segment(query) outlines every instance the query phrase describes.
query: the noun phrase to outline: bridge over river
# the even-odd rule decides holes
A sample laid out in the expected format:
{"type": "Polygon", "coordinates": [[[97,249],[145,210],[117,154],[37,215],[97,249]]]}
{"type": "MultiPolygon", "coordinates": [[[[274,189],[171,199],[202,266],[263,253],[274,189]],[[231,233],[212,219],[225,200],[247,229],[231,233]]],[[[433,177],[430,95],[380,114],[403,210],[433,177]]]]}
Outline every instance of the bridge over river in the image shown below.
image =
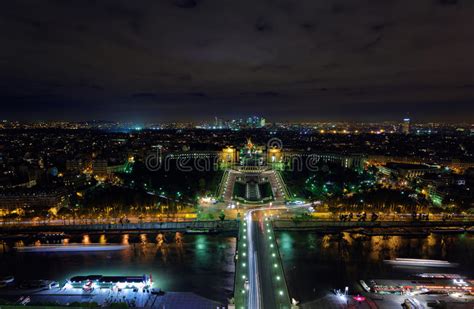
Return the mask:
{"type": "MultiPolygon", "coordinates": [[[[239,220],[195,220],[191,221],[179,221],[128,223],[105,223],[75,224],[69,221],[52,223],[44,222],[29,223],[19,222],[4,222],[0,223],[0,234],[50,232],[82,232],[86,233],[91,232],[136,232],[159,231],[182,232],[190,231],[193,232],[230,232],[237,233],[239,230],[239,220]]],[[[421,221],[399,220],[391,221],[387,220],[369,221],[340,221],[316,219],[296,221],[282,218],[272,221],[272,225],[275,230],[305,230],[312,231],[333,232],[358,229],[363,228],[368,230],[374,228],[380,229],[387,228],[423,228],[427,229],[441,227],[470,227],[474,226],[474,220],[470,217],[463,220],[444,221],[440,220],[421,221]]],[[[275,206],[271,208],[256,208],[258,209],[267,210],[271,209],[281,211],[290,211],[296,207],[287,208],[280,206],[275,206]]],[[[303,207],[311,206],[310,204],[303,205],[303,207]]]]}
{"type": "MultiPolygon", "coordinates": [[[[238,245],[236,255],[236,268],[234,294],[235,308],[293,308],[292,301],[287,287],[283,268],[273,228],[271,217],[266,214],[287,210],[286,206],[277,206],[275,207],[265,207],[254,209],[248,211],[239,230],[238,245]]],[[[309,204],[298,206],[299,207],[307,207],[311,205],[309,204]]]]}
{"type": "Polygon", "coordinates": [[[158,222],[128,223],[115,223],[73,224],[69,223],[59,224],[50,224],[44,223],[26,224],[16,223],[0,224],[0,233],[8,232],[9,234],[16,233],[58,232],[82,232],[86,233],[93,232],[136,232],[159,231],[203,233],[226,232],[236,232],[239,227],[239,221],[235,220],[213,220],[205,221],[196,220],[192,221],[158,222]]]}

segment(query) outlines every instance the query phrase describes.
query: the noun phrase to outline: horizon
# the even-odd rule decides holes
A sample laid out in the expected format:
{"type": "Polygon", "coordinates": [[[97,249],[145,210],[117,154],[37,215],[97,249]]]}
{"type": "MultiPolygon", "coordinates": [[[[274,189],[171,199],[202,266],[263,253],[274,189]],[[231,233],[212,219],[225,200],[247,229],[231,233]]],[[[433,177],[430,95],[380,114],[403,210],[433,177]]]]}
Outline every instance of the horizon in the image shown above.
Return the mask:
{"type": "MultiPolygon", "coordinates": [[[[187,119],[149,120],[145,121],[141,120],[137,120],[97,119],[72,120],[60,119],[43,119],[31,120],[9,119],[4,119],[0,120],[2,122],[35,123],[39,123],[43,122],[48,123],[60,122],[71,123],[105,123],[128,124],[148,126],[146,125],[169,124],[175,123],[184,124],[208,124],[215,121],[214,116],[204,119],[187,119]]],[[[401,124],[406,118],[391,119],[365,120],[360,120],[335,119],[288,119],[271,119],[261,115],[258,115],[266,120],[267,124],[283,124],[287,123],[302,124],[383,124],[401,124]]],[[[458,125],[474,125],[474,121],[466,119],[458,121],[440,120],[427,120],[412,118],[408,118],[412,124],[435,124],[458,125]]],[[[229,118],[217,116],[217,118],[225,122],[240,120],[245,120],[249,117],[258,116],[256,115],[248,115],[245,117],[241,117],[229,118]]]]}

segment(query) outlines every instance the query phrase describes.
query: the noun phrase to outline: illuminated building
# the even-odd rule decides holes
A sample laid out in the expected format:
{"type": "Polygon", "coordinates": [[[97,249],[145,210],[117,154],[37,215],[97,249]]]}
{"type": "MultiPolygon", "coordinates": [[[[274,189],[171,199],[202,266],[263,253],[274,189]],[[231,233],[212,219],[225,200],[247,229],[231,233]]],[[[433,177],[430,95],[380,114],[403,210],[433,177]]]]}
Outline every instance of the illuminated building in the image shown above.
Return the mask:
{"type": "Polygon", "coordinates": [[[84,165],[82,161],[80,160],[67,160],[66,163],[66,170],[69,171],[80,171],[83,167],[84,165]]]}
{"type": "Polygon", "coordinates": [[[223,149],[220,154],[220,160],[221,164],[226,165],[231,165],[237,163],[238,160],[237,153],[236,149],[230,146],[223,149]]]}
{"type": "Polygon", "coordinates": [[[415,178],[426,174],[433,173],[439,173],[440,171],[439,167],[435,166],[431,166],[426,164],[412,164],[394,163],[390,162],[384,166],[380,166],[379,169],[380,172],[385,175],[392,175],[396,177],[401,177],[409,179],[415,178]]]}
{"type": "Polygon", "coordinates": [[[256,116],[252,116],[247,119],[247,126],[250,128],[262,128],[264,127],[266,122],[265,118],[256,116]]]}
{"type": "Polygon", "coordinates": [[[93,174],[95,175],[104,176],[108,174],[107,171],[107,169],[108,165],[107,160],[95,160],[92,162],[92,166],[93,174]]]}
{"type": "Polygon", "coordinates": [[[400,295],[409,293],[416,294],[431,292],[434,293],[454,293],[456,292],[464,294],[471,294],[474,289],[470,280],[456,279],[418,278],[415,280],[387,280],[381,279],[371,280],[367,283],[363,282],[362,286],[369,292],[380,294],[396,294],[400,295]]]}
{"type": "Polygon", "coordinates": [[[240,150],[240,156],[239,161],[241,165],[248,166],[260,166],[264,165],[265,158],[263,154],[264,150],[264,147],[255,145],[250,138],[249,138],[245,147],[240,150]]]}
{"type": "Polygon", "coordinates": [[[403,118],[403,122],[401,126],[402,133],[407,135],[410,134],[410,120],[409,118],[405,118],[404,120],[403,118]]]}
{"type": "Polygon", "coordinates": [[[280,163],[283,161],[283,156],[280,148],[269,148],[267,152],[267,161],[269,164],[280,163]]]}
{"type": "Polygon", "coordinates": [[[266,161],[267,159],[267,165],[268,165],[275,169],[279,170],[283,170],[284,166],[284,158],[282,150],[279,148],[271,148],[267,149],[267,156],[266,161]]]}
{"type": "Polygon", "coordinates": [[[284,159],[285,164],[292,168],[302,168],[305,163],[309,161],[316,162],[337,164],[347,168],[359,170],[363,169],[367,161],[366,156],[359,154],[348,154],[332,153],[310,152],[312,153],[304,152],[285,152],[284,159]]]}
{"type": "Polygon", "coordinates": [[[92,168],[93,174],[98,176],[105,177],[117,172],[125,172],[129,170],[130,170],[130,164],[128,160],[123,164],[109,165],[107,160],[103,160],[99,159],[100,160],[94,160],[92,163],[92,168]]]}
{"type": "Polygon", "coordinates": [[[59,189],[54,191],[40,190],[42,191],[34,190],[10,191],[0,193],[0,212],[7,213],[11,213],[28,212],[34,209],[40,208],[47,209],[66,205],[67,199],[67,193],[65,189],[59,189]]]}

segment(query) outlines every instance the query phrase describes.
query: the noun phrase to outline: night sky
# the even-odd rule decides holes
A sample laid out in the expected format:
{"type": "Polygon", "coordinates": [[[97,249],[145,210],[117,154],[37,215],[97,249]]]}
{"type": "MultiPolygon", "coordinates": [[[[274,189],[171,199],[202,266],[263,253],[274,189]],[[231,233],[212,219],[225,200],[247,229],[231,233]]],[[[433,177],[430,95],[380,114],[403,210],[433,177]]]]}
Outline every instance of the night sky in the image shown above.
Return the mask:
{"type": "Polygon", "coordinates": [[[134,0],[13,0],[0,3],[0,94],[2,118],[23,120],[50,119],[81,120],[97,119],[143,121],[182,119],[210,119],[215,116],[234,117],[256,114],[275,120],[397,120],[407,115],[418,120],[472,121],[474,117],[474,1],[469,0],[134,0]]]}

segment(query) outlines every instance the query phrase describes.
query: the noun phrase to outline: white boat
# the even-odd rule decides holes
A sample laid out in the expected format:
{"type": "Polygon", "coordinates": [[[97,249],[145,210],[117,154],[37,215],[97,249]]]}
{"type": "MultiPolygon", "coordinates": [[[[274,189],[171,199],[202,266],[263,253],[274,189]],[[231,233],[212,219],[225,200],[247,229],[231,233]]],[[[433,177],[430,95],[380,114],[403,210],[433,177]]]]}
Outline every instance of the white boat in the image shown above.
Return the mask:
{"type": "Polygon", "coordinates": [[[14,277],[12,276],[3,276],[5,277],[0,277],[0,284],[6,284],[13,283],[14,281],[14,277]]]}
{"type": "Polygon", "coordinates": [[[26,290],[35,290],[42,289],[40,290],[59,288],[59,282],[50,280],[26,280],[28,281],[21,282],[18,286],[18,288],[26,290]]]}
{"type": "Polygon", "coordinates": [[[10,285],[14,282],[14,277],[12,276],[3,276],[5,277],[0,277],[0,288],[2,288],[6,287],[10,285]]]}
{"type": "Polygon", "coordinates": [[[217,233],[217,230],[215,229],[187,229],[186,232],[186,234],[212,234],[217,233]]]}
{"type": "Polygon", "coordinates": [[[465,279],[465,277],[458,274],[440,273],[420,273],[413,276],[421,278],[440,279],[457,279],[455,280],[461,279],[465,279]]]}
{"type": "Polygon", "coordinates": [[[465,232],[465,229],[463,228],[436,228],[431,230],[431,233],[436,234],[461,234],[465,232]]]}
{"type": "Polygon", "coordinates": [[[119,244],[61,244],[56,245],[42,245],[24,246],[14,247],[14,249],[20,252],[30,252],[34,253],[45,252],[73,252],[96,251],[116,251],[125,249],[129,247],[129,245],[119,244]]]}
{"type": "Polygon", "coordinates": [[[453,267],[457,265],[456,263],[452,263],[447,261],[439,260],[420,259],[402,258],[395,258],[397,259],[388,260],[384,260],[385,263],[397,266],[406,266],[427,267],[453,267]]]}

